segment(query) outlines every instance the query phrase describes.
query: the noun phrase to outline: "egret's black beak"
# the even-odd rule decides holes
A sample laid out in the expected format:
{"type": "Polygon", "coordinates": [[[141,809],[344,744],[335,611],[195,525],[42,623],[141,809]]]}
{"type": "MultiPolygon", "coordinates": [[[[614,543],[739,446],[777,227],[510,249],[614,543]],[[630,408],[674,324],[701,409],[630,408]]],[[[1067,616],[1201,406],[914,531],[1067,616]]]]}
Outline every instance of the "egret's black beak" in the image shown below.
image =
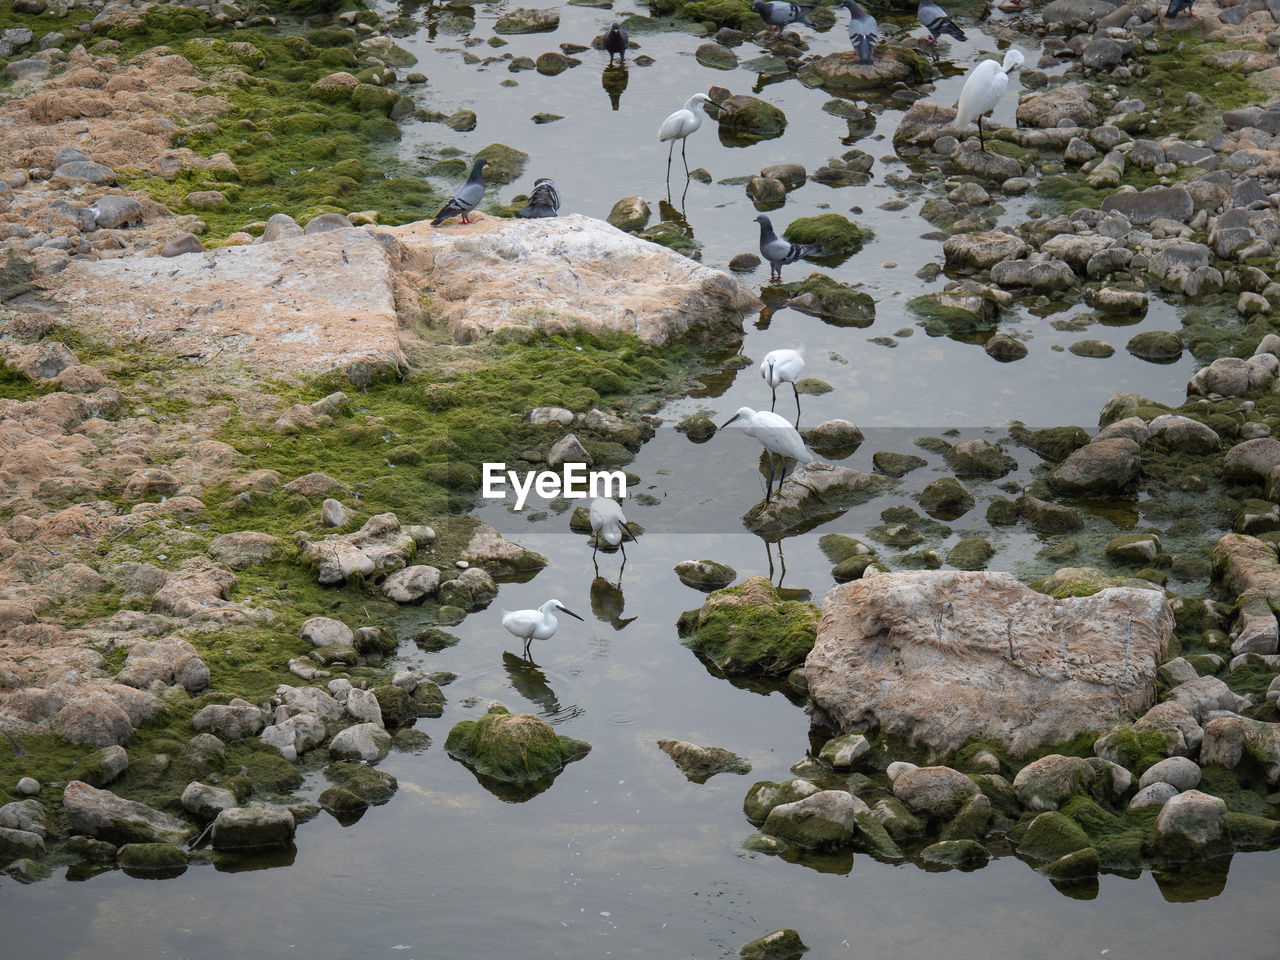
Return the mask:
{"type": "Polygon", "coordinates": [[[560,607],[561,612],[575,618],[585,622],[584,618],[573,612],[564,607],[560,607]]]}
{"type": "Polygon", "coordinates": [[[723,430],[729,425],[739,419],[736,413],[730,420],[725,422],[719,429],[723,430]]]}
{"type": "Polygon", "coordinates": [[[628,523],[622,521],[621,526],[633,542],[638,542],[637,538],[628,523]]]}

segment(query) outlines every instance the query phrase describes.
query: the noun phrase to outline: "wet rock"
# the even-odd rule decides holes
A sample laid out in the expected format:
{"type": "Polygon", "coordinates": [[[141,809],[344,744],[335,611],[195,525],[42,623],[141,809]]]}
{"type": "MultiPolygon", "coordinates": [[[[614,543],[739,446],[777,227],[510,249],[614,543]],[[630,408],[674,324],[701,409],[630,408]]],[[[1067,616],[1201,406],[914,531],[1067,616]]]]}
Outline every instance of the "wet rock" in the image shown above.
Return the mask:
{"type": "Polygon", "coordinates": [[[1000,262],[991,267],[991,281],[1004,288],[1027,288],[1034,293],[1054,294],[1075,287],[1077,283],[1074,271],[1065,261],[1054,259],[1038,261],[1019,259],[1000,262]]]}
{"type": "Polygon", "coordinates": [[[920,495],[920,505],[929,515],[942,520],[954,520],[971,510],[974,504],[973,496],[954,478],[948,477],[933,481],[926,485],[920,495]]]}
{"type": "Polygon", "coordinates": [[[955,108],[936,104],[924,99],[917,99],[903,116],[893,135],[893,142],[895,147],[907,145],[932,145],[940,138],[947,135],[956,116],[955,108]]]}
{"type": "Polygon", "coordinates": [[[844,467],[817,461],[800,466],[790,475],[770,502],[758,504],[746,513],[744,520],[750,529],[761,534],[778,533],[793,529],[813,517],[837,512],[851,505],[872,499],[892,485],[888,477],[868,474],[844,467]]]}
{"type": "Polygon", "coordinates": [[[820,87],[834,96],[853,96],[870,89],[889,88],[895,84],[917,82],[920,78],[920,66],[914,51],[882,44],[875,48],[874,62],[869,65],[858,64],[858,55],[852,50],[842,50],[817,60],[805,61],[796,72],[798,79],[807,87],[820,87]]]}
{"type": "Polygon", "coordinates": [[[786,117],[782,110],[764,100],[749,94],[735,94],[721,102],[716,117],[722,133],[727,133],[738,139],[752,142],[779,137],[786,128],[786,117]]]}
{"type": "Polygon", "coordinates": [[[946,564],[961,570],[984,570],[989,561],[995,554],[995,548],[984,538],[978,537],[963,538],[949,550],[946,557],[946,564]]]}
{"type": "Polygon", "coordinates": [[[555,11],[526,8],[517,8],[509,11],[497,20],[494,26],[495,33],[499,35],[524,34],[556,30],[559,25],[559,13],[555,11]]]}
{"type": "Polygon", "coordinates": [[[807,179],[807,172],[803,165],[796,163],[783,163],[764,167],[760,172],[761,177],[777,180],[781,182],[788,191],[796,189],[804,185],[807,179]]]}
{"type": "Polygon", "coordinates": [[[944,254],[948,265],[962,269],[987,270],[1000,261],[1018,259],[1026,256],[1027,246],[1025,242],[1013,235],[993,231],[973,234],[958,234],[948,238],[944,243],[944,254]]]}
{"type": "Polygon", "coordinates": [[[1014,779],[1013,788],[1021,803],[1032,810],[1056,810],[1072,796],[1088,792],[1094,779],[1094,770],[1087,760],[1076,757],[1068,757],[1054,754],[1037,760],[1023,768],[1014,779]]]}
{"type": "Polygon", "coordinates": [[[649,206],[641,196],[624,197],[614,204],[607,218],[607,222],[621,231],[632,233],[643,230],[650,220],[651,212],[649,206]]]}
{"type": "Polygon", "coordinates": [[[699,45],[695,51],[695,59],[704,66],[724,70],[732,70],[738,66],[738,57],[732,50],[718,43],[707,42],[699,45]]]}
{"type": "Polygon", "coordinates": [[[452,728],[444,746],[450,756],[465,763],[478,774],[505,782],[517,783],[535,781],[559,772],[566,764],[582,757],[590,750],[590,744],[555,734],[554,728],[539,718],[528,714],[512,714],[501,704],[493,702],[483,717],[475,721],[461,721],[452,728]]]}
{"type": "Polygon", "coordinates": [[[329,755],[336,760],[356,760],[371,763],[379,761],[387,755],[391,744],[391,737],[380,724],[366,722],[354,725],[343,730],[334,736],[329,746],[329,755]]]}
{"type": "Polygon", "coordinates": [[[96,789],[81,781],[71,781],[63,791],[63,810],[70,830],[117,844],[163,842],[180,844],[195,832],[193,826],[138,802],[123,799],[108,791],[96,789]]]}
{"type": "Polygon", "coordinates": [[[988,340],[984,346],[984,352],[999,362],[1005,363],[1023,359],[1028,355],[1028,348],[1023,342],[1005,334],[997,334],[988,340]]]}
{"type": "Polygon", "coordinates": [[[759,674],[783,676],[799,665],[812,647],[818,615],[818,609],[811,603],[781,599],[770,582],[760,577],[753,577],[736,586],[712,593],[700,609],[684,612],[676,623],[682,642],[729,674],[759,674]]]}
{"type": "Polygon", "coordinates": [[[794,779],[780,783],[768,781],[760,781],[754,784],[747,793],[743,806],[744,814],[753,824],[760,824],[765,821],[770,811],[780,804],[791,803],[818,793],[820,788],[810,781],[801,779],[794,779]]]}
{"type": "Polygon", "coordinates": [[[1094,727],[1114,709],[1141,711],[1153,701],[1156,668],[1172,632],[1172,613],[1160,592],[1121,587],[1083,598],[1053,599],[1021,585],[1009,574],[902,570],[834,587],[827,595],[815,645],[804,664],[810,696],[820,715],[838,730],[853,730],[874,715],[882,731],[924,744],[936,754],[958,748],[967,737],[1000,740],[1017,752],[1094,727]],[[1063,657],[1056,635],[1071,635],[1070,671],[1055,666],[1063,657]],[[1123,665],[1110,639],[1118,629],[1131,639],[1123,665]],[[892,653],[877,640],[886,629],[896,638],[892,653]],[[966,650],[960,669],[957,650],[966,650]],[[1119,676],[1127,677],[1122,686],[1112,684],[1119,676]]]}
{"type": "Polygon", "coordinates": [[[794,293],[788,303],[791,308],[812,316],[816,316],[838,325],[865,326],[874,320],[875,312],[874,300],[868,295],[823,274],[814,272],[797,286],[788,285],[788,289],[794,289],[794,293]]]}
{"type": "Polygon", "coordinates": [[[893,780],[893,795],[914,813],[928,819],[949,820],[956,815],[968,800],[979,793],[978,787],[965,775],[951,768],[943,766],[928,766],[907,770],[893,780]]]}
{"type": "Polygon", "coordinates": [[[951,161],[959,172],[974,176],[981,177],[990,182],[999,183],[1023,176],[1022,166],[1017,160],[994,152],[989,153],[983,150],[978,142],[970,140],[958,145],[951,155],[951,161]]]}
{"type": "Polygon", "coordinates": [[[919,856],[924,862],[946,866],[971,869],[983,866],[990,860],[990,854],[982,844],[972,839],[942,841],[930,845],[921,850],[919,856]]]}
{"type": "Polygon", "coordinates": [[[1280,724],[1264,722],[1241,717],[1222,716],[1211,719],[1205,723],[1200,755],[1200,766],[1217,765],[1229,770],[1235,769],[1243,762],[1254,764],[1260,769],[1270,786],[1280,785],[1280,724]]]}
{"type": "Polygon", "coordinates": [[[1194,203],[1190,194],[1184,187],[1153,187],[1143,191],[1126,191],[1111,195],[1103,200],[1101,208],[1104,212],[1114,211],[1123,215],[1134,225],[1148,225],[1159,219],[1169,219],[1184,223],[1188,221],[1194,212],[1194,203]]]}
{"type": "Polygon", "coordinates": [[[762,177],[751,177],[746,186],[747,197],[760,204],[778,204],[784,202],[786,197],[786,189],[781,181],[762,177]]]}
{"type": "Polygon", "coordinates": [[[675,571],[679,579],[687,586],[706,591],[721,589],[729,585],[737,576],[736,571],[727,565],[716,561],[708,560],[695,561],[689,560],[676,564],[675,571]]]}
{"type": "Polygon", "coordinates": [[[1001,446],[982,439],[974,439],[959,442],[950,447],[945,454],[946,463],[956,472],[956,476],[998,478],[1006,475],[1017,466],[1016,461],[1007,455],[1001,446]]]}
{"type": "Polygon", "coordinates": [[[1156,822],[1152,842],[1153,850],[1163,859],[1177,861],[1204,859],[1230,851],[1227,805],[1223,799],[1194,790],[1188,790],[1167,801],[1162,808],[1156,822]]]}
{"type": "Polygon", "coordinates": [[[871,743],[860,733],[850,733],[832,738],[824,744],[819,753],[819,759],[831,765],[833,769],[840,771],[851,770],[857,766],[860,759],[871,751],[871,743]]]}
{"type": "Polygon", "coordinates": [[[292,847],[296,824],[293,814],[286,808],[253,802],[241,807],[223,810],[214,821],[211,835],[213,850],[246,852],[292,847]]]}
{"type": "Polygon", "coordinates": [[[388,577],[382,588],[385,595],[398,603],[412,603],[434,593],[440,582],[440,572],[437,568],[426,565],[412,565],[388,577]]]}
{"type": "Polygon", "coordinates": [[[857,829],[854,817],[859,805],[869,813],[865,803],[845,791],[825,790],[796,801],[777,805],[769,812],[762,831],[805,849],[818,850],[835,849],[849,845],[853,840],[857,829]]]}
{"type": "MultiPolygon", "coordinates": [[[[1146,331],[1133,336],[1126,345],[1127,351],[1140,359],[1158,363],[1170,363],[1180,358],[1185,345],[1177,334],[1166,331],[1146,331]]],[[[1147,300],[1146,295],[1132,291],[1111,291],[1112,293],[1137,294],[1129,299],[1129,303],[1138,306],[1138,310],[1132,311],[1127,309],[1122,312],[1137,312],[1146,310],[1147,300]]],[[[1112,298],[1106,307],[1098,307],[1108,312],[1121,312],[1112,308],[1119,305],[1112,298]]],[[[1095,305],[1101,304],[1101,290],[1095,305]]]]}
{"type": "Polygon", "coordinates": [[[546,52],[536,57],[535,68],[538,73],[547,76],[556,76],[580,61],[556,52],[546,52]]]}
{"type": "Polygon", "coordinates": [[[204,707],[192,717],[192,727],[198,731],[208,731],[225,741],[235,741],[259,734],[265,726],[265,721],[259,708],[244,700],[236,698],[227,705],[210,704],[204,707]]]}
{"type": "Polygon", "coordinates": [[[1070,818],[1055,811],[1047,811],[1036,817],[1028,827],[1017,847],[1018,854],[1039,860],[1052,861],[1090,847],[1090,841],[1083,829],[1070,818]]]}
{"type": "Polygon", "coordinates": [[[782,928],[771,932],[744,945],[738,950],[738,956],[746,960],[797,960],[808,948],[794,929],[782,928]]]}
{"type": "Polygon", "coordinates": [[[750,763],[728,750],[718,747],[703,747],[684,741],[664,739],[657,741],[658,747],[672,759],[692,782],[703,783],[716,774],[726,772],[741,774],[749,773],[751,769],[750,763]]]}
{"type": "Polygon", "coordinates": [[[1048,484],[1058,494],[1074,496],[1103,496],[1126,492],[1137,479],[1140,468],[1140,447],[1130,439],[1116,438],[1093,442],[1075,451],[1049,475],[1048,484]]]}
{"type": "Polygon", "coordinates": [[[175,876],[185,871],[187,863],[187,855],[181,846],[170,843],[130,843],[119,847],[116,859],[119,866],[128,874],[139,876],[175,876]]]}
{"type": "Polygon", "coordinates": [[[224,810],[237,806],[237,800],[232,791],[193,780],[182,792],[180,800],[183,808],[189,813],[204,821],[212,821],[224,810]]]}

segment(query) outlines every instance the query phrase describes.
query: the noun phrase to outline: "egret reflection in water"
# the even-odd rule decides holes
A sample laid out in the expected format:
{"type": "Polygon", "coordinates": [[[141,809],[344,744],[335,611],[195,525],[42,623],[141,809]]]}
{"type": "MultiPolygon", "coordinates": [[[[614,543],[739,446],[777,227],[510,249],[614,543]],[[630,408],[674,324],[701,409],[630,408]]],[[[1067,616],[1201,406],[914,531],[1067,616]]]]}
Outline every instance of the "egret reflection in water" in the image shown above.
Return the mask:
{"type": "Polygon", "coordinates": [[[508,651],[503,651],[503,664],[513,689],[526,700],[538,706],[538,716],[554,723],[582,715],[583,709],[575,704],[564,708],[549,684],[546,675],[538,665],[508,651]]]}
{"type": "Polygon", "coordinates": [[[622,618],[625,600],[621,586],[621,572],[617,586],[599,575],[594,579],[590,587],[590,599],[592,612],[599,621],[609,624],[616,630],[621,630],[634,621],[637,617],[622,618]]]}

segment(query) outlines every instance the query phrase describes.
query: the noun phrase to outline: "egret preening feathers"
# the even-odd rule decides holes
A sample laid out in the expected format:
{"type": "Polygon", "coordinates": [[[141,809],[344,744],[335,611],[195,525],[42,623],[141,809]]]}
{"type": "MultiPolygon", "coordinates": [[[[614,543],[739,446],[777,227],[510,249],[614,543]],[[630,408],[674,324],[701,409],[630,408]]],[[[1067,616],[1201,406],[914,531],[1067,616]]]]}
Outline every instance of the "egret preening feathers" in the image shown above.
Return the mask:
{"type": "Polygon", "coordinates": [[[533,639],[545,640],[553,637],[558,627],[557,610],[582,621],[583,618],[569,610],[557,599],[548,599],[540,608],[505,612],[502,618],[502,624],[512,635],[524,641],[524,654],[527,659],[530,655],[530,644],[533,639]]]}
{"type": "Polygon", "coordinates": [[[939,35],[944,33],[958,40],[964,41],[968,38],[947,13],[932,0],[920,0],[918,7],[917,15],[920,22],[929,32],[930,36],[927,42],[935,45],[939,35]]]}
{"type": "Polygon", "coordinates": [[[432,226],[437,226],[450,217],[460,215],[464,224],[470,224],[468,215],[483,198],[485,190],[485,184],[482,171],[487,162],[484,157],[477,157],[469,178],[465,183],[446,204],[432,222],[432,226]]]}
{"type": "Polygon", "coordinates": [[[614,499],[598,497],[592,500],[589,510],[589,519],[595,542],[592,555],[594,560],[600,541],[611,547],[617,546],[621,548],[624,564],[626,558],[624,540],[624,533],[631,538],[634,543],[638,541],[628,524],[621,507],[614,499]]]}
{"type": "Polygon", "coordinates": [[[752,9],[768,24],[774,28],[774,38],[780,35],[784,26],[800,22],[808,23],[807,16],[814,9],[813,5],[803,6],[799,4],[777,0],[753,0],[752,9]]]}
{"type": "Polygon", "coordinates": [[[973,68],[966,78],[959,98],[954,126],[960,131],[976,119],[981,149],[986,152],[982,128],[982,116],[993,110],[1008,88],[1010,73],[1022,65],[1025,56],[1016,49],[1010,49],[1005,56],[1003,65],[989,59],[982,61],[973,68]]]}
{"type": "Polygon", "coordinates": [[[760,224],[760,240],[759,247],[761,256],[770,263],[771,271],[770,279],[781,279],[781,266],[795,262],[804,257],[823,254],[821,244],[799,244],[777,237],[767,216],[760,215],[753,219],[760,224]]]}
{"type": "Polygon", "coordinates": [[[849,36],[852,48],[858,53],[858,65],[872,65],[874,61],[874,49],[878,41],[878,23],[853,0],[844,0],[843,4],[849,11],[851,15],[849,30],[849,36]]]}
{"type": "Polygon", "coordinates": [[[687,137],[699,129],[703,119],[702,104],[713,102],[706,94],[696,93],[687,100],[683,108],[673,113],[664,120],[659,129],[658,134],[660,142],[670,142],[667,170],[668,181],[675,139],[682,141],[682,158],[688,175],[687,157],[685,152],[687,137]]]}
{"type": "Polygon", "coordinates": [[[778,484],[779,493],[786,476],[788,460],[795,460],[797,464],[810,462],[815,459],[805,446],[800,434],[787,420],[770,411],[756,411],[748,407],[741,407],[729,421],[722,425],[721,430],[738,420],[744,421],[744,431],[763,445],[768,455],[769,472],[767,481],[765,503],[769,501],[772,490],[774,453],[781,457],[781,477],[778,484]]]}
{"type": "Polygon", "coordinates": [[[609,54],[609,64],[612,65],[614,56],[618,56],[620,63],[625,64],[625,57],[629,42],[629,37],[627,29],[619,23],[614,23],[604,37],[603,47],[609,54]]]}
{"type": "Polygon", "coordinates": [[[560,204],[560,197],[554,181],[548,178],[540,178],[535,183],[526,205],[515,214],[519,218],[551,218],[557,215],[560,204]]]}
{"type": "Polygon", "coordinates": [[[798,424],[800,413],[800,404],[798,390],[795,385],[805,367],[805,361],[798,351],[791,349],[777,349],[766,354],[759,367],[761,375],[771,387],[772,395],[770,411],[773,411],[776,405],[776,388],[782,383],[791,382],[795,393],[798,424]]]}

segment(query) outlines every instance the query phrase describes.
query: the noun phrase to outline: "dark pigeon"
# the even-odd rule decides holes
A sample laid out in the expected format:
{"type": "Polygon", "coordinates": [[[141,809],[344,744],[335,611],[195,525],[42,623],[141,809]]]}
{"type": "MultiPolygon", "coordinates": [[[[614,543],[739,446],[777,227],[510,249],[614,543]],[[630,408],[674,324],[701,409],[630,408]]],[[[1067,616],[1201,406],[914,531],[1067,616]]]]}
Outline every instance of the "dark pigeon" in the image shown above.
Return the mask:
{"type": "Polygon", "coordinates": [[[768,24],[774,28],[776,36],[780,35],[783,27],[791,24],[800,22],[809,23],[807,16],[814,9],[813,5],[804,5],[776,0],[753,0],[752,9],[768,24]]]}
{"type": "Polygon", "coordinates": [[[965,33],[961,30],[944,10],[931,0],[920,0],[917,13],[920,23],[926,27],[930,34],[930,43],[936,43],[938,36],[944,34],[961,41],[967,40],[965,33]]]}
{"type": "Polygon", "coordinates": [[[487,162],[485,158],[479,156],[475,161],[470,177],[466,182],[445,205],[432,222],[432,226],[438,226],[445,220],[454,216],[461,216],[463,224],[470,223],[468,215],[483,198],[485,191],[485,184],[482,171],[487,162]]]}
{"type": "Polygon", "coordinates": [[[1192,10],[1193,0],[1171,0],[1165,14],[1165,18],[1175,18],[1185,11],[1188,17],[1196,18],[1196,16],[1192,10]]]}
{"type": "Polygon", "coordinates": [[[823,254],[821,244],[799,244],[777,237],[767,216],[761,215],[753,219],[760,224],[760,240],[759,249],[763,258],[769,261],[771,268],[771,279],[781,279],[781,266],[795,262],[804,257],[823,254]]]}
{"type": "Polygon", "coordinates": [[[858,64],[863,65],[872,65],[874,61],[874,49],[879,39],[877,22],[853,0],[844,0],[843,5],[849,10],[851,17],[849,36],[852,47],[858,54],[858,64]]]}
{"type": "Polygon", "coordinates": [[[516,213],[517,218],[551,218],[557,215],[560,204],[560,198],[554,182],[548,178],[541,178],[536,181],[526,206],[516,213]]]}
{"type": "Polygon", "coordinates": [[[606,34],[603,43],[604,48],[609,54],[609,64],[612,65],[614,56],[618,56],[621,63],[625,64],[625,55],[628,48],[629,38],[627,29],[619,23],[614,23],[606,34]]]}

